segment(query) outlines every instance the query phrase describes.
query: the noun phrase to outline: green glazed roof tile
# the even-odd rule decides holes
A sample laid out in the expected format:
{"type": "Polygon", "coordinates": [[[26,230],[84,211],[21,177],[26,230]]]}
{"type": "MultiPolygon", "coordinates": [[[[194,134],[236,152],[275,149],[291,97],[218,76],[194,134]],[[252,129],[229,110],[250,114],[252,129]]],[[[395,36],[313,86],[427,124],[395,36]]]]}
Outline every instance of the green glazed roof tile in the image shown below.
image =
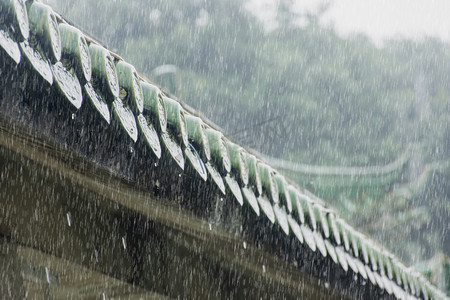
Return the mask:
{"type": "Polygon", "coordinates": [[[407,277],[407,270],[405,266],[401,263],[399,261],[398,266],[400,270],[401,279],[402,279],[401,285],[402,287],[405,291],[409,291],[409,283],[407,277]]]}
{"type": "Polygon", "coordinates": [[[420,282],[420,280],[421,274],[415,271],[412,272],[412,277],[415,284],[416,294],[417,297],[423,296],[422,290],[422,286],[420,282]]]}
{"type": "Polygon", "coordinates": [[[375,247],[372,241],[368,240],[367,241],[369,258],[371,266],[373,271],[378,271],[378,255],[377,255],[375,247]]]}
{"type": "Polygon", "coordinates": [[[188,140],[184,109],[182,107],[177,101],[167,97],[163,96],[163,99],[166,110],[167,116],[167,130],[170,130],[169,134],[172,134],[173,136],[183,148],[188,147],[189,142],[188,140]]]}
{"type": "Polygon", "coordinates": [[[341,239],[341,235],[340,231],[336,222],[336,216],[334,212],[332,211],[331,211],[327,214],[329,225],[330,223],[331,231],[332,231],[334,240],[337,245],[341,245],[342,241],[341,239]]]}
{"type": "Polygon", "coordinates": [[[118,78],[115,65],[114,60],[109,51],[102,46],[91,43],[89,46],[89,52],[91,59],[92,69],[92,73],[91,78],[94,88],[98,89],[104,95],[106,103],[112,103],[119,95],[119,85],[118,78]]]}
{"type": "Polygon", "coordinates": [[[57,63],[61,58],[61,41],[58,23],[55,15],[50,6],[37,2],[33,2],[28,9],[29,24],[31,33],[36,36],[35,40],[39,43],[51,63],[57,63]]]}
{"type": "Polygon", "coordinates": [[[313,207],[313,210],[315,218],[318,222],[320,228],[325,238],[329,238],[330,236],[330,230],[328,222],[326,215],[326,209],[322,206],[320,204],[314,203],[312,207],[313,207]]]}
{"type": "Polygon", "coordinates": [[[316,219],[313,208],[313,203],[311,199],[306,195],[302,193],[298,193],[298,199],[303,212],[305,216],[305,221],[309,223],[313,230],[317,230],[317,224],[316,219]]]}
{"type": "Polygon", "coordinates": [[[393,260],[392,258],[392,268],[395,281],[398,284],[396,285],[400,285],[402,284],[402,280],[400,268],[398,266],[398,260],[394,258],[393,260]]]}
{"type": "Polygon", "coordinates": [[[420,273],[418,275],[418,279],[421,291],[422,296],[423,294],[424,299],[428,299],[430,298],[428,286],[429,283],[427,279],[420,273]]]}
{"type": "Polygon", "coordinates": [[[208,139],[205,133],[205,126],[203,122],[200,118],[190,115],[186,115],[186,123],[188,136],[190,143],[194,146],[201,158],[204,162],[208,162],[211,158],[211,154],[208,139]]]}
{"type": "Polygon", "coordinates": [[[358,257],[359,257],[359,241],[360,239],[357,232],[351,226],[347,226],[346,228],[347,230],[347,234],[349,237],[350,242],[351,244],[351,248],[353,252],[353,256],[358,257]]]}
{"type": "Polygon", "coordinates": [[[249,180],[249,186],[252,186],[254,191],[259,196],[262,192],[262,185],[260,176],[257,164],[258,164],[257,159],[255,156],[247,152],[245,152],[244,158],[246,162],[247,170],[248,168],[249,180]]]}
{"type": "Polygon", "coordinates": [[[85,38],[81,31],[71,25],[60,23],[59,28],[61,39],[61,49],[62,55],[61,59],[65,67],[69,69],[73,69],[77,77],[83,85],[91,80],[92,70],[92,64],[88,46],[85,38]]]}
{"type": "Polygon", "coordinates": [[[378,260],[377,258],[379,269],[379,273],[382,274],[386,275],[387,273],[386,268],[386,264],[387,258],[382,249],[378,248],[378,253],[377,251],[378,256],[378,260]]]}
{"type": "Polygon", "coordinates": [[[264,195],[264,193],[269,197],[270,197],[273,203],[279,203],[278,188],[273,175],[273,169],[269,166],[263,162],[259,162],[258,164],[258,168],[260,175],[262,185],[263,193],[264,195]]]}
{"type": "Polygon", "coordinates": [[[225,142],[223,134],[221,132],[211,128],[206,128],[205,132],[208,139],[208,143],[210,147],[211,159],[217,167],[218,171],[222,176],[226,176],[231,170],[231,163],[225,142]]]}
{"type": "Polygon", "coordinates": [[[427,293],[430,299],[436,299],[436,296],[434,290],[433,292],[433,287],[427,280],[426,285],[426,287],[427,293]]]}
{"type": "Polygon", "coordinates": [[[226,144],[228,153],[230,158],[231,166],[231,172],[236,179],[240,185],[245,186],[247,185],[249,180],[247,167],[244,156],[244,152],[243,148],[236,144],[226,139],[226,144]]]}
{"type": "Polygon", "coordinates": [[[278,192],[280,203],[281,206],[285,206],[288,212],[292,212],[292,205],[289,192],[288,193],[287,187],[287,183],[285,179],[282,175],[278,173],[274,173],[274,179],[277,185],[278,192]]]}
{"type": "Polygon", "coordinates": [[[369,252],[368,254],[367,238],[363,236],[361,236],[360,240],[360,244],[361,256],[365,264],[369,264],[370,263],[369,252]]]}
{"type": "Polygon", "coordinates": [[[143,96],[142,92],[141,81],[134,67],[130,64],[126,62],[122,61],[117,61],[115,65],[118,78],[119,86],[119,98],[123,101],[124,105],[129,106],[132,112],[136,115],[142,114],[144,105],[143,102],[143,96]]]}
{"type": "Polygon", "coordinates": [[[287,193],[289,194],[290,202],[290,209],[288,208],[289,213],[290,213],[295,215],[296,213],[298,214],[297,204],[299,205],[301,204],[297,203],[297,192],[296,188],[288,183],[287,182],[286,187],[287,193]]]}
{"type": "Polygon", "coordinates": [[[302,206],[300,202],[298,190],[293,186],[292,185],[288,185],[288,190],[290,194],[291,201],[293,208],[293,216],[297,217],[298,218],[297,220],[302,224],[306,223],[305,222],[305,217],[304,215],[302,206]]]}
{"type": "Polygon", "coordinates": [[[382,276],[383,278],[385,277],[392,285],[394,282],[394,276],[392,268],[392,261],[393,255],[382,249],[378,248],[375,252],[378,251],[378,260],[379,272],[382,276]]]}
{"type": "Polygon", "coordinates": [[[385,258],[385,263],[386,275],[387,275],[389,279],[393,280],[394,278],[392,267],[392,263],[393,255],[390,253],[385,252],[383,251],[385,258]]]}
{"type": "Polygon", "coordinates": [[[348,226],[345,221],[339,218],[337,218],[336,221],[336,223],[338,227],[341,234],[343,243],[346,251],[349,251],[350,247],[350,243],[346,227],[348,226]]]}
{"type": "Polygon", "coordinates": [[[430,297],[428,290],[428,287],[427,287],[425,278],[420,274],[419,278],[419,282],[421,290],[422,295],[425,300],[428,300],[430,297]]]}
{"type": "Polygon", "coordinates": [[[18,42],[21,42],[29,38],[29,20],[27,11],[25,1],[21,0],[2,0],[0,3],[0,14],[3,18],[4,25],[9,24],[12,29],[13,39],[18,42]]]}
{"type": "Polygon", "coordinates": [[[167,115],[164,103],[160,89],[153,85],[141,79],[141,84],[143,99],[143,113],[146,117],[148,122],[152,123],[154,127],[158,133],[165,132],[167,128],[167,115]]]}
{"type": "Polygon", "coordinates": [[[412,290],[414,294],[419,297],[421,294],[421,286],[420,286],[418,278],[419,278],[419,274],[415,271],[410,268],[409,267],[408,274],[408,279],[410,286],[411,292],[412,290]]]}
{"type": "Polygon", "coordinates": [[[410,272],[406,272],[406,277],[410,291],[413,295],[416,294],[416,288],[413,277],[410,272]]]}

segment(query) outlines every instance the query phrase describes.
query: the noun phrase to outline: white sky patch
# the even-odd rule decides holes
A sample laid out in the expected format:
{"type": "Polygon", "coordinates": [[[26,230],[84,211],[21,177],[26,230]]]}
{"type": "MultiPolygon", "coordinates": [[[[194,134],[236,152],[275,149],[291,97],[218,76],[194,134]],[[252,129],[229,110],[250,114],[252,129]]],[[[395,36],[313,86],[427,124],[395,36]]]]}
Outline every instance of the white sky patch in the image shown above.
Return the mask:
{"type": "Polygon", "coordinates": [[[149,19],[155,24],[159,23],[160,18],[161,14],[161,12],[157,9],[153,9],[148,16],[149,19]]]}
{"type": "MultiPolygon", "coordinates": [[[[305,15],[310,14],[315,14],[323,4],[329,3],[330,7],[324,14],[320,20],[321,24],[325,26],[333,26],[341,36],[347,36],[358,33],[367,35],[376,45],[381,45],[383,40],[401,38],[420,39],[426,36],[435,37],[450,43],[450,0],[444,0],[328,0],[294,0],[290,8],[293,13],[299,16],[298,21],[293,22],[298,26],[307,26],[305,15]]],[[[276,19],[279,0],[250,0],[245,3],[245,8],[254,14],[264,25],[267,31],[275,30],[278,26],[276,19]]]]}
{"type": "Polygon", "coordinates": [[[290,8],[291,11],[296,14],[312,14],[316,13],[319,8],[325,3],[326,3],[330,2],[327,0],[294,0],[290,8]]]}
{"type": "Polygon", "coordinates": [[[367,35],[377,44],[381,43],[383,39],[402,38],[408,38],[417,39],[426,36],[430,36],[437,37],[445,41],[450,42],[450,1],[446,0],[372,0],[366,1],[350,0],[334,0],[329,9],[320,20],[324,24],[333,24],[336,30],[341,34],[345,36],[354,33],[362,33],[367,35]]]}
{"type": "Polygon", "coordinates": [[[195,22],[196,26],[201,27],[202,27],[208,24],[209,20],[209,14],[206,10],[202,8],[199,13],[199,15],[195,22]]]}
{"type": "Polygon", "coordinates": [[[293,1],[290,7],[290,11],[298,16],[292,23],[295,26],[301,27],[305,27],[309,25],[309,21],[307,17],[309,15],[315,15],[321,8],[325,4],[329,2],[329,0],[293,0],[293,1]]]}
{"type": "Polygon", "coordinates": [[[276,20],[278,8],[278,0],[248,0],[244,5],[245,9],[246,9],[256,16],[264,25],[265,30],[268,32],[272,31],[279,26],[278,21],[276,20]]]}

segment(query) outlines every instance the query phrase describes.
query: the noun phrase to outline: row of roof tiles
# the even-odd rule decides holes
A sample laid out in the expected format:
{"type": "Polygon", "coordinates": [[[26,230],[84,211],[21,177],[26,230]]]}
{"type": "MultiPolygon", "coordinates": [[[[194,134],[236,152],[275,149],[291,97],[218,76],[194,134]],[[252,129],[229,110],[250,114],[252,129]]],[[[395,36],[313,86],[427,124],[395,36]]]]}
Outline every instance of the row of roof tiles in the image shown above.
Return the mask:
{"type": "Polygon", "coordinates": [[[22,65],[35,73],[39,80],[39,88],[52,90],[66,101],[62,105],[75,114],[82,105],[91,105],[93,114],[107,127],[114,118],[132,142],[142,140],[156,160],[166,152],[182,171],[187,165],[196,172],[199,179],[216,186],[221,195],[231,195],[241,205],[249,205],[257,215],[268,219],[279,226],[286,235],[293,234],[301,244],[305,244],[313,251],[318,251],[325,257],[329,257],[346,272],[350,270],[380,288],[400,299],[422,298],[427,299],[446,299],[445,295],[420,274],[407,267],[392,254],[358,231],[324,205],[322,201],[307,191],[292,184],[270,166],[227,138],[219,131],[207,124],[200,118],[188,113],[179,102],[165,95],[157,86],[140,76],[134,67],[68,23],[48,6],[35,1],[0,0],[0,18],[5,21],[0,27],[0,56],[3,61],[0,70],[4,73],[15,70],[22,65]]]}

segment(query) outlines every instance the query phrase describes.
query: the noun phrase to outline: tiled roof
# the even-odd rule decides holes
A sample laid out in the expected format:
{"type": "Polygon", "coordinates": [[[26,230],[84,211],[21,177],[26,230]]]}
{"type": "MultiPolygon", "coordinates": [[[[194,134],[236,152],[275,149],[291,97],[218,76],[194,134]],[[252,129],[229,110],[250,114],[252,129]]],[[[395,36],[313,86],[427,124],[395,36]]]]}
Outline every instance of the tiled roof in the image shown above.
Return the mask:
{"type": "Polygon", "coordinates": [[[282,159],[264,156],[263,159],[300,185],[306,185],[313,188],[316,195],[326,198],[332,198],[341,193],[355,197],[363,191],[365,194],[375,198],[381,197],[384,192],[399,178],[403,169],[410,159],[411,155],[411,151],[408,147],[396,160],[386,165],[380,166],[352,167],[335,167],[317,166],[291,162],[282,159]]]}
{"type": "MultiPolygon", "coordinates": [[[[397,298],[445,299],[445,295],[420,274],[407,267],[386,249],[350,225],[311,193],[295,185],[262,160],[227,138],[224,134],[200,118],[187,111],[182,104],[166,95],[155,85],[139,74],[134,67],[68,23],[48,6],[37,2],[24,2],[20,0],[0,0],[0,7],[0,49],[1,90],[14,88],[16,81],[25,85],[24,101],[32,101],[26,96],[39,94],[43,90],[50,91],[51,98],[44,99],[46,103],[34,103],[30,105],[45,105],[47,110],[63,108],[73,119],[81,118],[88,128],[76,138],[84,139],[100,130],[113,131],[125,141],[124,152],[133,152],[138,146],[145,149],[145,160],[170,162],[182,172],[192,172],[200,182],[208,184],[213,194],[233,197],[240,205],[249,207],[253,213],[279,226],[281,234],[292,235],[309,249],[333,260],[336,267],[354,274],[397,298]]],[[[78,148],[76,141],[69,146],[105,166],[123,170],[127,168],[128,153],[112,164],[107,153],[95,153],[95,147],[78,148]]],[[[115,140],[100,140],[99,143],[107,143],[112,147],[118,147],[115,140]]],[[[28,116],[18,113],[15,118],[26,120],[28,116]]],[[[176,174],[158,174],[162,176],[176,176],[176,174]]],[[[136,175],[132,180],[143,180],[136,175]]]]}

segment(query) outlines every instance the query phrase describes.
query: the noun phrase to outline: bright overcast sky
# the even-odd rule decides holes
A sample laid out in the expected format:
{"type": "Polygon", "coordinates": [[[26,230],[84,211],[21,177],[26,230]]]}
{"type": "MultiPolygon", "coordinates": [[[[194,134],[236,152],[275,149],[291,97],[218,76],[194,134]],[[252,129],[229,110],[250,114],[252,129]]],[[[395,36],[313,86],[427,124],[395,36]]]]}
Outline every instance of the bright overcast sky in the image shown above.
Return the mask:
{"type": "MultiPolygon", "coordinates": [[[[431,36],[439,38],[450,43],[450,0],[330,0],[331,6],[321,19],[322,25],[333,25],[340,35],[347,36],[356,33],[362,33],[368,35],[377,45],[384,39],[401,37],[408,38],[420,38],[426,36],[431,36]]],[[[245,7],[259,15],[265,13],[259,18],[267,20],[271,15],[269,12],[276,7],[277,0],[250,0],[245,7]]],[[[328,0],[297,0],[290,9],[300,14],[307,12],[314,12],[320,4],[328,0]]],[[[269,24],[269,31],[275,24],[269,24]]],[[[302,24],[301,19],[299,24],[302,24]]]]}

